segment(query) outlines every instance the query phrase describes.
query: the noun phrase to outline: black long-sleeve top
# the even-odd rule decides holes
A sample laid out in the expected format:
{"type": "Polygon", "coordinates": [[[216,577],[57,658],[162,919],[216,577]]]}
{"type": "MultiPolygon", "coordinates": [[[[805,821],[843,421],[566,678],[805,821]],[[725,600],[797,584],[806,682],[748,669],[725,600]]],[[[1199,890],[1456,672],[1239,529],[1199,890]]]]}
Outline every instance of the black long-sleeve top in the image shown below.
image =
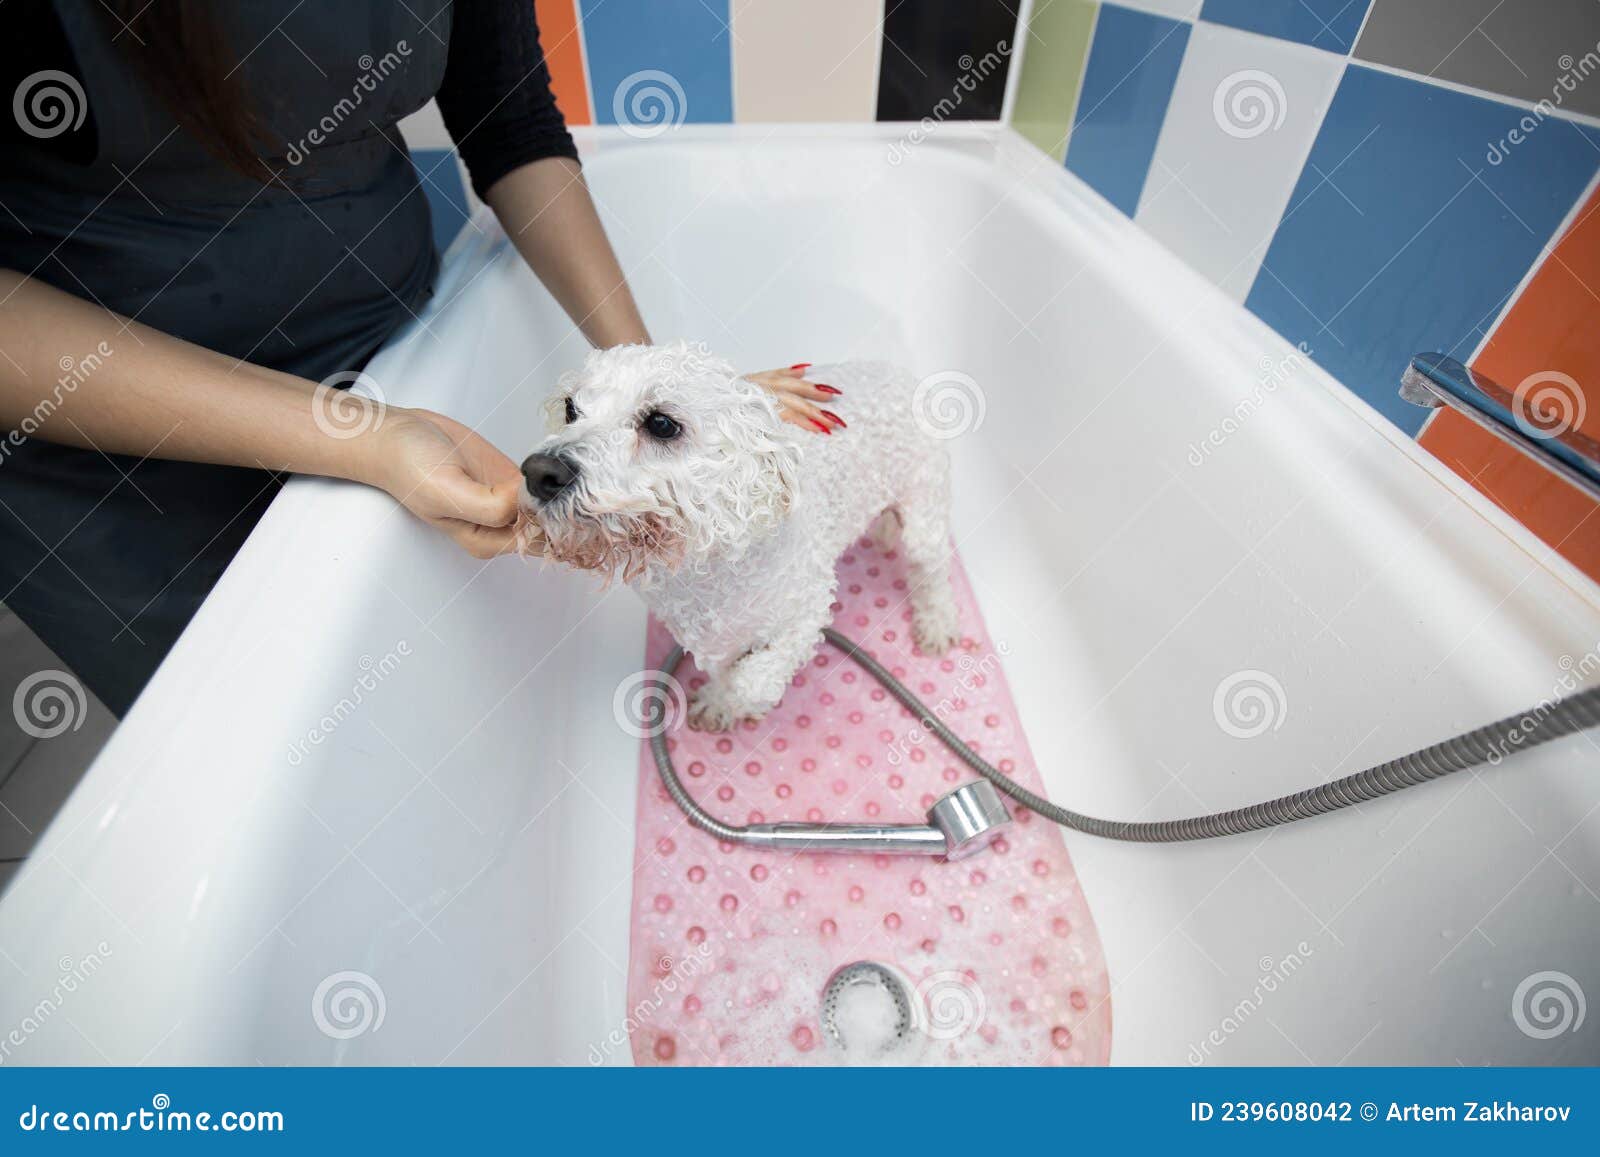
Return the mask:
{"type": "Polygon", "coordinates": [[[382,0],[299,6],[288,0],[237,0],[212,6],[250,110],[268,138],[258,149],[270,178],[245,178],[198,143],[144,77],[130,50],[134,39],[105,4],[67,0],[9,0],[0,7],[0,93],[28,111],[0,121],[0,266],[21,270],[186,339],[249,360],[316,377],[354,367],[426,301],[436,268],[428,208],[395,123],[434,97],[478,194],[531,160],[578,155],[553,97],[531,0],[416,0],[405,6],[382,0]]]}
{"type": "MultiPolygon", "coordinates": [[[[216,0],[209,7],[226,42],[207,59],[184,58],[231,75],[267,141],[234,166],[203,146],[132,52],[173,17],[173,6],[116,0],[2,0],[0,21],[0,267],[14,269],[170,334],[238,358],[315,379],[347,383],[378,346],[427,307],[437,267],[428,202],[396,123],[435,97],[480,193],[519,165],[544,157],[576,155],[550,93],[530,0],[356,0],[297,4],[292,0],[216,0]]],[[[259,516],[277,481],[261,471],[101,454],[50,442],[49,426],[8,449],[0,480],[0,588],[9,604],[114,712],[126,709],[259,516]]],[[[54,381],[33,381],[43,403],[70,391],[54,381]]],[[[109,349],[137,340],[108,324],[109,349]]],[[[63,349],[64,367],[95,352],[63,349]]]]}

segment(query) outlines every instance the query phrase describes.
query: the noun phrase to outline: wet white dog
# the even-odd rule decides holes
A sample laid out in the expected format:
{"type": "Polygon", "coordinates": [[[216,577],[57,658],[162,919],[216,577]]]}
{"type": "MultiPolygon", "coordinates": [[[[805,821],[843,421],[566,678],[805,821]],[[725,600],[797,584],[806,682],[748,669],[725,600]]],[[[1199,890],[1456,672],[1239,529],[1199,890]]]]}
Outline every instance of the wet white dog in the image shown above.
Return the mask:
{"type": "Polygon", "coordinates": [[[949,578],[949,467],[944,447],[914,420],[912,378],[886,364],[854,363],[814,368],[808,376],[839,386],[848,426],[828,436],[803,432],[783,422],[766,391],[737,375],[730,364],[683,343],[663,347],[625,346],[590,354],[582,370],[564,378],[550,409],[555,431],[523,462],[524,502],[538,550],[572,566],[622,578],[637,591],[709,678],[690,701],[689,724],[718,731],[766,714],[817,647],[832,616],[837,556],[869,526],[883,544],[900,539],[915,641],[924,652],[943,653],[958,636],[957,610],[949,578]]]}

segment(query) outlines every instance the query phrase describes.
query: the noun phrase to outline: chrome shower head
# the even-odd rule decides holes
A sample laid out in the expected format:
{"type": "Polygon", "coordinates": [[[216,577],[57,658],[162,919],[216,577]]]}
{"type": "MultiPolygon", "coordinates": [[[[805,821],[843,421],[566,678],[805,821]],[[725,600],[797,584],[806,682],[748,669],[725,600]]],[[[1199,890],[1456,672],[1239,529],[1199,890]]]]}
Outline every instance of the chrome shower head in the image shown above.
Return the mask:
{"type": "Polygon", "coordinates": [[[998,790],[987,779],[978,779],[964,785],[935,802],[928,812],[929,823],[943,834],[946,844],[945,855],[948,860],[959,860],[980,851],[1001,835],[1012,819],[998,790]]]}
{"type": "Polygon", "coordinates": [[[798,852],[941,855],[955,861],[981,850],[1001,834],[1012,819],[998,791],[986,780],[975,780],[943,796],[930,808],[926,825],[782,822],[727,829],[722,837],[734,842],[789,849],[798,852]]]}

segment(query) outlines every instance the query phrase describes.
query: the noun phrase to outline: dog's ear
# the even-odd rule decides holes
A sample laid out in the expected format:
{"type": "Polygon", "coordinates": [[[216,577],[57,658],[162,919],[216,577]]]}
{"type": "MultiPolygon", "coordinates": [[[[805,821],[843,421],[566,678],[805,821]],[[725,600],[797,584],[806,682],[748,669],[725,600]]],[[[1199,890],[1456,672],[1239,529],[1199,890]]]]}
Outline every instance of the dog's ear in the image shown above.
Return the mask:
{"type": "Polygon", "coordinates": [[[731,376],[717,386],[718,402],[714,420],[714,441],[719,444],[715,468],[699,476],[706,485],[686,510],[692,521],[704,525],[708,532],[704,547],[735,556],[777,529],[793,507],[797,495],[800,464],[799,432],[781,422],[773,399],[752,382],[731,376]]]}

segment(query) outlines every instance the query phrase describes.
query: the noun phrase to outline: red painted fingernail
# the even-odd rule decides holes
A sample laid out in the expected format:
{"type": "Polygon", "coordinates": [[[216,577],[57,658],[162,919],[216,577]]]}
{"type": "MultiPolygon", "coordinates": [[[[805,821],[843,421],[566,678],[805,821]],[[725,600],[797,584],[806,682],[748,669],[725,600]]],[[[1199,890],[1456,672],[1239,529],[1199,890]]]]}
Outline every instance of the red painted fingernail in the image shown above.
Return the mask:
{"type": "Polygon", "coordinates": [[[835,423],[841,428],[847,428],[847,424],[841,417],[829,410],[821,410],[821,413],[835,423]]]}
{"type": "Polygon", "coordinates": [[[802,370],[810,367],[813,363],[796,363],[790,366],[790,370],[802,370]]]}
{"type": "Polygon", "coordinates": [[[831,428],[825,424],[815,419],[811,419],[813,425],[822,433],[831,435],[831,428]]]}
{"type": "Polygon", "coordinates": [[[817,389],[829,395],[841,395],[842,391],[829,385],[824,384],[814,383],[817,389]]]}

